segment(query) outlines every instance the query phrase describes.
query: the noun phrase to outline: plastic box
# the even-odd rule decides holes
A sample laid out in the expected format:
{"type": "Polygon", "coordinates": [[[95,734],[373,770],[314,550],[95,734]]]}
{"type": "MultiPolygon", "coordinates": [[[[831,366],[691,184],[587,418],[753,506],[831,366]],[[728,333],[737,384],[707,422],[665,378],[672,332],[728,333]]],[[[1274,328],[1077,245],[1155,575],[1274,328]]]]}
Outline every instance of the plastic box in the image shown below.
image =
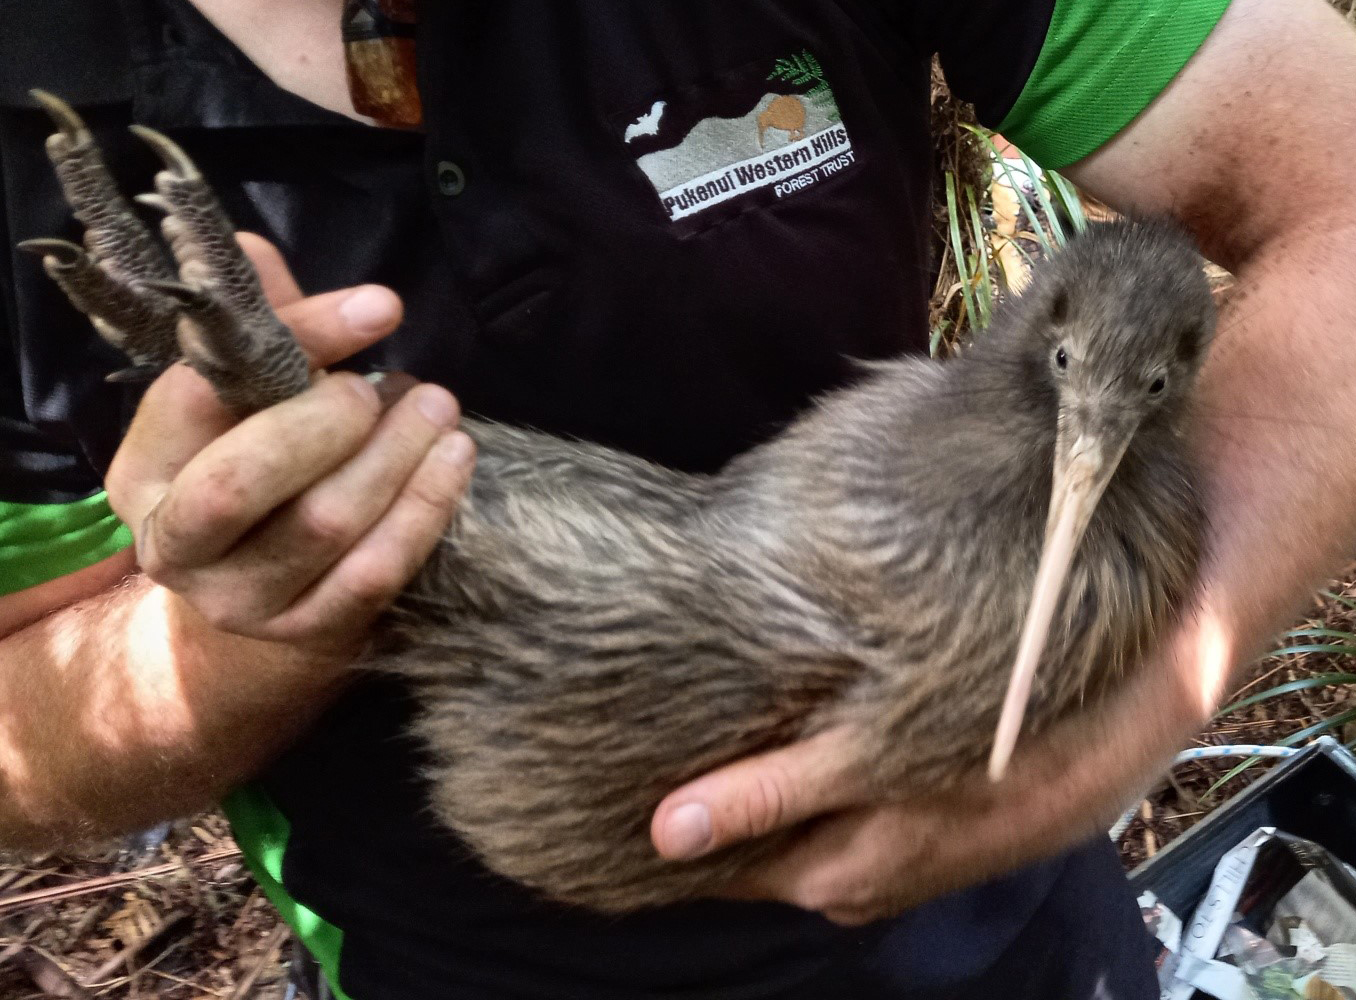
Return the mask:
{"type": "Polygon", "coordinates": [[[1356,866],[1356,756],[1330,737],[1324,737],[1274,767],[1271,772],[1223,804],[1206,819],[1133,871],[1129,877],[1137,894],[1149,889],[1186,924],[1209,886],[1215,867],[1222,855],[1259,827],[1272,826],[1318,843],[1350,865],[1356,866]]]}

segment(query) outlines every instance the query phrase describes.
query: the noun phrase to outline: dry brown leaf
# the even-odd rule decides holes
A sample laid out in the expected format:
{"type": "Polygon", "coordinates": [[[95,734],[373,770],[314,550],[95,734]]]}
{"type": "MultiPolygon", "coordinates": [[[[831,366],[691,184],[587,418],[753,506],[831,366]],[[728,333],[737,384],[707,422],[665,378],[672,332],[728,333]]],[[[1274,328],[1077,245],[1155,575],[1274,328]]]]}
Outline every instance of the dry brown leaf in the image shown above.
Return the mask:
{"type": "Polygon", "coordinates": [[[103,921],[100,925],[107,929],[125,946],[132,946],[148,937],[160,923],[160,917],[153,904],[141,897],[128,892],[124,897],[127,903],[103,921]]]}

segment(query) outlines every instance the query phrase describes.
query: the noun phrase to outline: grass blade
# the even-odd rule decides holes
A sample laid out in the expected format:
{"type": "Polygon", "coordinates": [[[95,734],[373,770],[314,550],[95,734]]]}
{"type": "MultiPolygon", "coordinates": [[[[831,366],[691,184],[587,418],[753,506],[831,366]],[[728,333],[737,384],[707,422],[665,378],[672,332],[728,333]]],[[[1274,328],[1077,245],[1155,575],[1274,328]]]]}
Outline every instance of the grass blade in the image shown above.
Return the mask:
{"type": "Polygon", "coordinates": [[[1285,694],[1336,684],[1347,684],[1356,683],[1356,673],[1328,673],[1304,678],[1278,685],[1267,690],[1244,698],[1219,710],[1216,714],[1216,718],[1223,717],[1233,712],[1285,694]]]}
{"type": "Polygon", "coordinates": [[[1334,728],[1356,721],[1356,709],[1350,709],[1330,718],[1323,720],[1279,741],[1276,745],[1287,746],[1293,746],[1334,728]]]}
{"type": "MultiPolygon", "coordinates": [[[[1278,741],[1275,745],[1282,746],[1293,746],[1307,741],[1331,729],[1346,725],[1356,720],[1356,709],[1350,709],[1328,719],[1323,720],[1278,741]]],[[[1206,801],[1218,791],[1225,783],[1255,764],[1263,758],[1252,757],[1244,761],[1228,772],[1211,785],[1201,797],[1202,802],[1206,801]]]]}
{"type": "Polygon", "coordinates": [[[1250,757],[1236,765],[1213,783],[1200,797],[1200,802],[1205,803],[1215,795],[1217,791],[1233,778],[1241,774],[1264,758],[1250,757]]]}
{"type": "Polygon", "coordinates": [[[1047,176],[1030,157],[1019,151],[1020,157],[1033,183],[1034,188],[1056,243],[1061,246],[1065,245],[1068,241],[1063,225],[1054,209],[1043,178],[1047,176]]]}
{"type": "Polygon", "coordinates": [[[946,173],[946,200],[951,244],[960,281],[962,295],[966,313],[966,318],[972,325],[975,321],[976,312],[971,283],[971,274],[967,273],[968,265],[960,230],[955,175],[951,172],[946,173]]]}
{"type": "Polygon", "coordinates": [[[1337,602],[1350,609],[1356,609],[1356,599],[1351,598],[1328,591],[1319,591],[1320,595],[1326,598],[1337,602]]]}
{"type": "Polygon", "coordinates": [[[1283,638],[1322,637],[1336,638],[1356,642],[1356,634],[1347,631],[1318,627],[1311,628],[1296,628],[1283,633],[1283,638]]]}
{"type": "Polygon", "coordinates": [[[1045,174],[1060,206],[1070,220],[1077,234],[1085,233],[1089,223],[1081,201],[1074,186],[1059,174],[1052,171],[1045,174]]]}
{"type": "Polygon", "coordinates": [[[977,317],[977,323],[980,328],[987,328],[990,323],[994,306],[995,293],[991,276],[991,248],[985,234],[976,199],[973,189],[967,188],[965,192],[970,217],[972,236],[976,250],[976,265],[980,278],[980,285],[976,290],[976,303],[980,311],[977,317]]]}
{"type": "Polygon", "coordinates": [[[1318,653],[1348,655],[1356,655],[1356,645],[1344,644],[1295,644],[1278,649],[1271,653],[1271,657],[1304,653],[1318,653]]]}
{"type": "MultiPolygon", "coordinates": [[[[1031,201],[1023,184],[1006,159],[999,152],[987,133],[970,125],[963,125],[963,127],[979,138],[997,164],[1017,198],[1029,222],[1033,233],[1041,247],[1044,254],[1051,254],[1053,248],[1045,229],[1040,223],[1040,217],[1031,201]]],[[[1033,173],[1031,180],[1034,187],[1040,188],[1039,182],[1033,173]]]]}
{"type": "Polygon", "coordinates": [[[937,357],[941,345],[946,334],[951,327],[951,323],[949,319],[942,319],[936,328],[932,331],[929,342],[929,355],[933,358],[937,357]]]}

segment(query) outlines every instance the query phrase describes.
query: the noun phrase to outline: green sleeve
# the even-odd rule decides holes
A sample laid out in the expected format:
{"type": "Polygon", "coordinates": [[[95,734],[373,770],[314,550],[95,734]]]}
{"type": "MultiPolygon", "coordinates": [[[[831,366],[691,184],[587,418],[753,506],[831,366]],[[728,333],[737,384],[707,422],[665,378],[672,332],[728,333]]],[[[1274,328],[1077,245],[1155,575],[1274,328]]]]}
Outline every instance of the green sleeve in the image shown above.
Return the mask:
{"type": "Polygon", "coordinates": [[[251,871],[263,892],[319,963],[337,1000],[350,1000],[339,984],[340,957],[343,944],[343,932],[294,899],[284,885],[284,859],[290,836],[291,824],[259,785],[247,785],[231,793],[221,805],[231,825],[233,834],[251,871]]]}
{"type": "Polygon", "coordinates": [[[105,493],[101,492],[73,503],[39,505],[0,502],[0,595],[23,590],[90,566],[132,545],[131,533],[112,512],[105,493]]]}
{"type": "Polygon", "coordinates": [[[1146,108],[1165,88],[1199,48],[1225,11],[1229,0],[1056,0],[1050,26],[1036,63],[1015,104],[999,127],[999,131],[1048,169],[1060,169],[1101,147],[1146,108]]]}

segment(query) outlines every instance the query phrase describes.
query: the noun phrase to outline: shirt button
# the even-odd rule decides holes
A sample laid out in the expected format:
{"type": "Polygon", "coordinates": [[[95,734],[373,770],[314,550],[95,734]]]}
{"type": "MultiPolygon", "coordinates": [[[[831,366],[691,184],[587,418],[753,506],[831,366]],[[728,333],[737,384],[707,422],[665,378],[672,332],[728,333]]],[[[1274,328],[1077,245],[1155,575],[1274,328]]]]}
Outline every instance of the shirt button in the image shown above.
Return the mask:
{"type": "Polygon", "coordinates": [[[437,164],[436,171],[437,182],[440,191],[444,196],[454,197],[459,195],[465,190],[466,180],[463,170],[456,163],[449,161],[441,161],[437,164]]]}

